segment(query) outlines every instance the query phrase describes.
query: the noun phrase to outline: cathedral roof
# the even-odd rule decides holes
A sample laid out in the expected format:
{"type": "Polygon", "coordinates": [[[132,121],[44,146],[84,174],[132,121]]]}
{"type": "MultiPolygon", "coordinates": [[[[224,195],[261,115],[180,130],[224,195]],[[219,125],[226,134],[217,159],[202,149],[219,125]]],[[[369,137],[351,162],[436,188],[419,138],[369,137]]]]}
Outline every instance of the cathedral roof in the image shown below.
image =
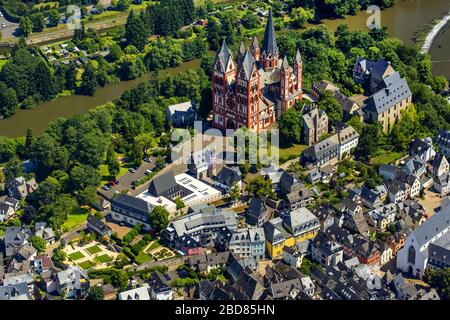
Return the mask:
{"type": "Polygon", "coordinates": [[[265,31],[264,40],[263,45],[262,52],[265,52],[267,56],[269,53],[272,57],[278,54],[278,48],[275,34],[275,30],[273,22],[273,18],[272,9],[270,9],[270,11],[265,31]]]}
{"type": "Polygon", "coordinates": [[[225,71],[227,67],[229,61],[232,57],[232,53],[230,49],[228,47],[224,38],[222,45],[222,46],[218,54],[218,57],[221,63],[223,71],[225,71]]]}
{"type": "Polygon", "coordinates": [[[241,55],[245,55],[246,51],[246,49],[244,43],[245,42],[241,42],[239,50],[239,54],[241,55]]]}
{"type": "Polygon", "coordinates": [[[246,80],[250,79],[251,77],[252,70],[255,62],[250,52],[248,50],[245,55],[244,59],[242,63],[242,68],[243,68],[245,72],[246,80]]]}
{"type": "Polygon", "coordinates": [[[301,64],[302,63],[302,59],[301,54],[299,50],[300,49],[297,49],[296,58],[296,62],[301,64]]]}
{"type": "Polygon", "coordinates": [[[283,61],[282,66],[283,70],[289,70],[290,67],[286,56],[285,55],[283,61]]]}
{"type": "Polygon", "coordinates": [[[259,42],[256,36],[255,35],[252,41],[251,46],[252,49],[259,48],[259,42]]]}

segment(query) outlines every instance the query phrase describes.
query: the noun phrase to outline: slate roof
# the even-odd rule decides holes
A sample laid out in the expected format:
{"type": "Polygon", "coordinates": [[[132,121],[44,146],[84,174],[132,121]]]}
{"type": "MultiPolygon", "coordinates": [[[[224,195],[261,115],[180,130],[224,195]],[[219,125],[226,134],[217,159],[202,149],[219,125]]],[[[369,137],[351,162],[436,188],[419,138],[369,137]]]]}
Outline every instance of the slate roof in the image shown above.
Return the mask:
{"type": "Polygon", "coordinates": [[[230,49],[228,47],[224,37],[223,41],[222,46],[220,50],[217,55],[220,61],[221,66],[222,70],[220,71],[225,72],[226,69],[228,65],[230,58],[232,58],[232,53],[230,49]]]}
{"type": "Polygon", "coordinates": [[[364,101],[366,110],[379,114],[384,112],[405,99],[412,95],[406,80],[403,77],[390,86],[386,88],[380,90],[364,101]]]}
{"type": "Polygon", "coordinates": [[[171,189],[178,188],[178,184],[176,182],[173,171],[170,171],[157,177],[153,179],[150,185],[148,190],[150,194],[156,197],[157,197],[171,189]]]}
{"type": "Polygon", "coordinates": [[[0,300],[30,300],[28,286],[26,282],[22,282],[24,283],[20,283],[6,286],[0,286],[0,300]]]}
{"type": "Polygon", "coordinates": [[[113,230],[106,224],[96,217],[96,216],[89,214],[87,218],[88,223],[101,232],[104,233],[111,231],[113,230]]]}
{"type": "Polygon", "coordinates": [[[275,30],[273,20],[273,16],[272,9],[270,9],[269,15],[265,31],[264,38],[263,46],[261,52],[261,53],[265,52],[267,56],[269,54],[273,57],[277,55],[278,55],[279,50],[277,44],[275,33],[275,30]]]}
{"type": "Polygon", "coordinates": [[[259,197],[252,197],[252,198],[249,203],[249,205],[247,211],[247,215],[255,217],[257,219],[262,216],[267,212],[267,208],[263,200],[259,197]]]}
{"type": "Polygon", "coordinates": [[[238,167],[232,167],[224,166],[220,172],[218,174],[215,180],[221,184],[231,187],[236,182],[240,181],[242,176],[240,171],[238,167]]]}
{"type": "Polygon", "coordinates": [[[112,200],[112,204],[125,206],[128,207],[132,208],[140,212],[145,214],[149,214],[152,211],[153,207],[147,202],[139,198],[137,198],[124,194],[120,194],[112,200]]]}
{"type": "Polygon", "coordinates": [[[246,54],[245,52],[244,61],[243,59],[241,68],[244,70],[245,80],[250,80],[250,79],[252,76],[252,72],[253,68],[255,65],[255,61],[253,58],[252,54],[247,50],[246,54]]]}
{"type": "Polygon", "coordinates": [[[437,170],[441,165],[444,162],[448,162],[444,155],[440,154],[442,153],[437,153],[432,163],[432,167],[437,170]]]}
{"type": "Polygon", "coordinates": [[[440,211],[433,215],[428,219],[420,225],[413,231],[420,247],[422,246],[436,235],[441,232],[446,228],[450,227],[450,206],[444,206],[440,211]]]}

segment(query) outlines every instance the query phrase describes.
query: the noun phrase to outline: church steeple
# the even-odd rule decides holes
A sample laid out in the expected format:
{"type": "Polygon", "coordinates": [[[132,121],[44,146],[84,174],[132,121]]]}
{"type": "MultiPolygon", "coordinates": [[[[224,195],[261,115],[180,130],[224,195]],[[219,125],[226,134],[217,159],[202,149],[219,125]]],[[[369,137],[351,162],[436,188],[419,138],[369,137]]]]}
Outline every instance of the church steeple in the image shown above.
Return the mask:
{"type": "Polygon", "coordinates": [[[277,61],[279,57],[279,50],[277,44],[275,33],[275,30],[273,22],[273,18],[272,9],[270,9],[269,15],[265,31],[263,46],[261,50],[262,54],[261,56],[264,61],[264,65],[265,69],[274,67],[277,65],[277,61]]]}

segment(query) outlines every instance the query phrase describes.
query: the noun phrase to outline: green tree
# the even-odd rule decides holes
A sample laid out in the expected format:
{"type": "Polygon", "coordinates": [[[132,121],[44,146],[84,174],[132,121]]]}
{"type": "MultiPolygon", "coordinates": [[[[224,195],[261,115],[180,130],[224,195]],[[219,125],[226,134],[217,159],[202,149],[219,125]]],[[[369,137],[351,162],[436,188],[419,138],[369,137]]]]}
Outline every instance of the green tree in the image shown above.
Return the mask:
{"type": "Polygon", "coordinates": [[[325,111],[328,117],[330,122],[332,125],[336,125],[338,122],[342,122],[343,118],[343,111],[338,101],[333,97],[331,92],[329,91],[325,91],[320,97],[318,104],[319,109],[325,111]]]}
{"type": "Polygon", "coordinates": [[[44,252],[46,247],[45,241],[41,238],[37,236],[33,236],[29,238],[29,240],[33,247],[40,253],[44,252]]]}
{"type": "Polygon", "coordinates": [[[267,197],[271,198],[275,197],[274,192],[272,189],[272,183],[270,179],[265,180],[262,176],[258,176],[250,181],[246,187],[246,191],[252,193],[254,196],[259,197],[267,197]]]}
{"type": "Polygon", "coordinates": [[[177,210],[181,209],[185,207],[185,205],[183,201],[180,197],[177,197],[175,200],[175,202],[177,210]]]}
{"type": "Polygon", "coordinates": [[[169,221],[169,214],[167,210],[162,206],[155,206],[150,214],[150,224],[152,227],[156,232],[160,232],[165,229],[168,225],[169,221]]]}
{"type": "Polygon", "coordinates": [[[108,170],[109,174],[115,177],[119,174],[120,170],[120,164],[117,158],[114,147],[114,144],[110,144],[110,145],[107,152],[107,157],[106,161],[108,166],[108,170]]]}
{"type": "Polygon", "coordinates": [[[133,10],[129,13],[125,28],[125,38],[128,44],[135,46],[139,51],[142,51],[147,43],[148,39],[148,35],[143,21],[140,16],[136,15],[133,10]]]}
{"type": "Polygon", "coordinates": [[[89,165],[76,165],[71,169],[70,174],[70,178],[69,183],[72,190],[81,190],[91,186],[97,187],[96,186],[100,185],[101,179],[100,175],[98,170],[89,165]]]}
{"type": "Polygon", "coordinates": [[[58,25],[60,20],[60,16],[58,11],[57,9],[53,9],[48,12],[48,16],[49,24],[52,26],[56,26],[58,25]]]}
{"type": "Polygon", "coordinates": [[[238,201],[240,199],[241,191],[239,185],[235,182],[230,189],[230,190],[227,196],[229,200],[230,200],[234,203],[238,201]]]}
{"type": "Polygon", "coordinates": [[[20,20],[19,25],[19,29],[22,31],[23,35],[27,37],[32,33],[33,29],[33,24],[29,17],[21,17],[20,20]]]}
{"type": "Polygon", "coordinates": [[[450,300],[450,268],[442,269],[438,269],[434,270],[430,268],[427,268],[424,273],[423,280],[429,284],[433,287],[436,288],[439,295],[442,300],[450,300]]]}
{"type": "Polygon", "coordinates": [[[293,9],[290,14],[291,21],[293,26],[299,28],[303,27],[306,22],[309,21],[313,20],[315,15],[314,10],[311,9],[309,10],[302,7],[298,7],[293,9]]]}
{"type": "Polygon", "coordinates": [[[78,200],[81,205],[87,205],[92,204],[97,202],[97,188],[94,186],[88,186],[79,192],[77,196],[78,200]]]}
{"type": "Polygon", "coordinates": [[[42,32],[45,27],[45,18],[43,14],[42,13],[38,13],[36,14],[31,16],[31,19],[33,27],[33,31],[36,32],[42,32]]]}
{"type": "Polygon", "coordinates": [[[94,286],[89,289],[89,293],[87,297],[87,300],[104,300],[104,291],[102,287],[100,286],[94,286]]]}
{"type": "Polygon", "coordinates": [[[260,21],[257,15],[253,14],[253,12],[251,11],[247,11],[244,15],[242,19],[242,23],[246,29],[254,29],[260,26],[260,21]]]}
{"type": "Polygon", "coordinates": [[[302,117],[301,113],[294,108],[291,108],[284,112],[281,116],[278,122],[279,126],[280,134],[282,137],[282,141],[288,143],[286,144],[293,143],[300,143],[301,139],[302,123],[302,117]]]}
{"type": "Polygon", "coordinates": [[[80,89],[82,94],[87,95],[94,95],[95,92],[98,86],[98,83],[95,71],[92,65],[92,63],[88,63],[85,67],[84,71],[82,75],[82,83],[80,89]]]}

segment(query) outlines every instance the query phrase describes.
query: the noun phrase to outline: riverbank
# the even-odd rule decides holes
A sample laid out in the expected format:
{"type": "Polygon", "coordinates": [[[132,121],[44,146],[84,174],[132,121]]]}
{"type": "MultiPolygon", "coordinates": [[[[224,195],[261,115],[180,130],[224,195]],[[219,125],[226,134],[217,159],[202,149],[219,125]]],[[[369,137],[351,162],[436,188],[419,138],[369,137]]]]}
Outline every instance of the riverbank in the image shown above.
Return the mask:
{"type": "Polygon", "coordinates": [[[450,10],[447,15],[438,22],[431,30],[426,37],[424,42],[420,50],[421,53],[428,53],[432,45],[434,40],[436,37],[447,24],[450,20],[450,10]]]}

